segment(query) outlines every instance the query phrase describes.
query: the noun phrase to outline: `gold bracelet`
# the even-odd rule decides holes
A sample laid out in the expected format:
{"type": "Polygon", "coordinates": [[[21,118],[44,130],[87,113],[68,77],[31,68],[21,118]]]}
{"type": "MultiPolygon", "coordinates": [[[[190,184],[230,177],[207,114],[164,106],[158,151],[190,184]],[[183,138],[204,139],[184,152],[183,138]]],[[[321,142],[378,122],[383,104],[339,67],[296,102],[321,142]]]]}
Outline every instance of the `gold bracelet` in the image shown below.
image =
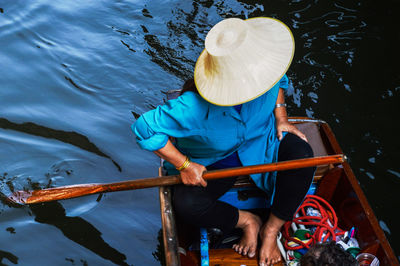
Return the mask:
{"type": "Polygon", "coordinates": [[[176,168],[178,171],[181,171],[189,167],[189,166],[191,162],[189,158],[189,157],[186,156],[186,158],[182,165],[181,166],[176,168]]]}

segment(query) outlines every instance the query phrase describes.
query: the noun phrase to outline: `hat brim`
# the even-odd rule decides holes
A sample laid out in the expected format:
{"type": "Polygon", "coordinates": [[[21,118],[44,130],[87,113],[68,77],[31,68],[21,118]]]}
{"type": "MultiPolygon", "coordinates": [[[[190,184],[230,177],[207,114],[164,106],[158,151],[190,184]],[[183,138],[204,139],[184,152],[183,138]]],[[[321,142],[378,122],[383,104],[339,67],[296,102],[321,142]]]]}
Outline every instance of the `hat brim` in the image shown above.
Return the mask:
{"type": "Polygon", "coordinates": [[[277,19],[265,17],[258,17],[245,20],[245,21],[252,33],[251,38],[234,52],[235,56],[213,56],[204,49],[197,60],[194,72],[194,78],[196,86],[201,96],[210,103],[221,106],[231,106],[245,103],[254,99],[262,95],[272,88],[283,76],[287,71],[293,59],[295,47],[294,38],[289,28],[283,23],[277,19]]]}

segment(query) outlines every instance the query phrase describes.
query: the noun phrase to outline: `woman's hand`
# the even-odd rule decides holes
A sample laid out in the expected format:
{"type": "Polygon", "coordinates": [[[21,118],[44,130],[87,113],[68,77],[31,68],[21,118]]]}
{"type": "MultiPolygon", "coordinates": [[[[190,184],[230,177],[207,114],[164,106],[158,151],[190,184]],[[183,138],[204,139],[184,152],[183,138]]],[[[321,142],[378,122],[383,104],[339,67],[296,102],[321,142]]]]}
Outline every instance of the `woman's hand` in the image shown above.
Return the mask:
{"type": "Polygon", "coordinates": [[[186,168],[184,170],[180,171],[180,175],[183,183],[186,185],[196,186],[200,186],[206,187],[208,183],[204,180],[202,176],[206,169],[203,165],[198,164],[194,162],[190,162],[190,165],[186,168]]]}
{"type": "Polygon", "coordinates": [[[305,141],[308,142],[308,141],[305,135],[292,124],[285,119],[278,119],[276,120],[277,136],[280,141],[283,137],[283,133],[281,132],[288,132],[296,135],[305,141]]]}
{"type": "MultiPolygon", "coordinates": [[[[202,177],[203,172],[207,169],[202,165],[198,164],[194,162],[190,162],[189,166],[184,169],[180,171],[180,174],[182,181],[185,185],[200,186],[206,187],[207,183],[202,177]]],[[[188,158],[188,157],[184,155],[174,146],[170,140],[168,140],[165,146],[161,149],[154,151],[158,156],[169,162],[177,168],[181,168],[188,158]]]]}

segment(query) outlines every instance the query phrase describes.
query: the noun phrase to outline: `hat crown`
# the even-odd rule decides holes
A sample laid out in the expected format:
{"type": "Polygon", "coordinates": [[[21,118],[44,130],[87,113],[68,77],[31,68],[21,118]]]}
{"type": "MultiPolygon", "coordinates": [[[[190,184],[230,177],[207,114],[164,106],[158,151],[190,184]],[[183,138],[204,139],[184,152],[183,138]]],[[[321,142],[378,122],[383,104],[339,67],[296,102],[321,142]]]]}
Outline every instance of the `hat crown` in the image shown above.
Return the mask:
{"type": "Polygon", "coordinates": [[[210,30],[206,37],[205,43],[205,47],[208,53],[214,56],[220,56],[225,55],[231,53],[235,49],[241,46],[245,39],[247,35],[248,27],[244,21],[240,19],[234,18],[229,18],[219,23],[214,27],[210,30]]]}

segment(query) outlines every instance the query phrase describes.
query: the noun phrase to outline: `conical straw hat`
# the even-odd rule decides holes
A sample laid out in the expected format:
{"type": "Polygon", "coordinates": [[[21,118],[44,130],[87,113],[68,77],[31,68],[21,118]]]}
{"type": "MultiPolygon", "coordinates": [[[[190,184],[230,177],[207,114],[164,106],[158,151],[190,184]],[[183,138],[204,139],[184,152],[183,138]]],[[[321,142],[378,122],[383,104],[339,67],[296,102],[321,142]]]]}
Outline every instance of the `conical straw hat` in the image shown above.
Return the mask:
{"type": "Polygon", "coordinates": [[[241,104],[252,100],[262,95],[274,86],[286,72],[292,60],[294,52],[294,39],[290,30],[285,24],[276,19],[264,17],[258,17],[245,20],[234,18],[225,19],[217,24],[208,32],[205,42],[205,49],[197,60],[194,73],[195,84],[201,96],[208,101],[216,105],[225,106],[231,106],[241,104]]]}

